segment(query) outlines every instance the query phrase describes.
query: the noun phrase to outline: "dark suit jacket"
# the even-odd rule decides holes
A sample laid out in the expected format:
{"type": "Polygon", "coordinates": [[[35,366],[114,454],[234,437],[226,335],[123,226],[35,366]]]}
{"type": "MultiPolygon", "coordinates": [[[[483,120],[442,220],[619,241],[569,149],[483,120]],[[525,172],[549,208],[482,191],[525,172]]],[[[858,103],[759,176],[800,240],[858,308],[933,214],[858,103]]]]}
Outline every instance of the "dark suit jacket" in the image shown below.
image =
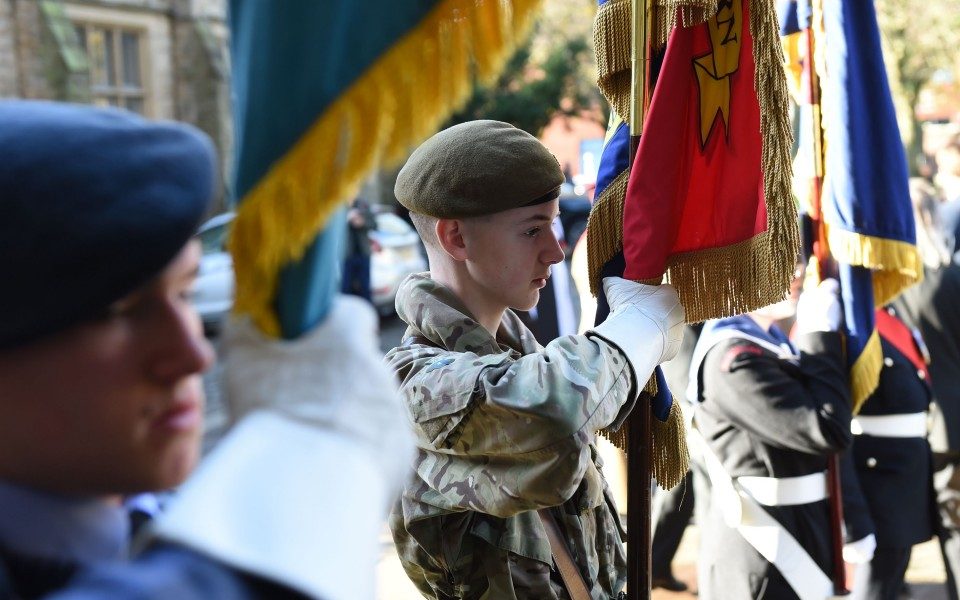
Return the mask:
{"type": "MultiPolygon", "coordinates": [[[[845,457],[842,472],[844,515],[847,527],[847,541],[855,541],[874,532],[879,548],[908,548],[929,539],[934,533],[934,505],[932,485],[932,455],[925,437],[909,438],[876,437],[864,434],[855,436],[852,446],[845,457]]],[[[881,338],[883,356],[893,363],[883,367],[878,388],[864,403],[859,414],[876,416],[923,412],[928,410],[931,396],[927,383],[919,377],[913,364],[893,346],[881,338]]]]}
{"type": "MultiPolygon", "coordinates": [[[[699,373],[703,400],[696,414],[697,423],[708,444],[731,476],[796,477],[826,470],[828,455],[848,447],[851,439],[847,384],[839,333],[801,335],[799,342],[801,357],[798,365],[781,359],[765,348],[741,339],[723,340],[708,352],[699,373]]],[[[718,503],[713,503],[701,536],[701,595],[712,598],[773,598],[787,600],[798,597],[776,568],[770,564],[735,531],[725,525],[718,503]]],[[[832,555],[827,500],[794,506],[764,507],[793,536],[826,574],[830,572],[832,555]]]]}

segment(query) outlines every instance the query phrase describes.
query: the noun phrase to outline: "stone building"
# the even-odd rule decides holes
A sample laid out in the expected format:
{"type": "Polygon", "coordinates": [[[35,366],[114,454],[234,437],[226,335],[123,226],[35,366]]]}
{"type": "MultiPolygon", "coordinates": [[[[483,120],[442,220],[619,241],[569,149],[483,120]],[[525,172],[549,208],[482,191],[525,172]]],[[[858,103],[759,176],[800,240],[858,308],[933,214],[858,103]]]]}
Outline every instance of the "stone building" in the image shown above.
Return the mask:
{"type": "MultiPolygon", "coordinates": [[[[228,36],[226,20],[226,0],[0,0],[0,98],[46,99],[125,107],[151,118],[181,120],[196,125],[212,137],[222,157],[228,157],[233,139],[230,112],[228,36]]],[[[223,209],[223,200],[215,210],[223,209]]]]}

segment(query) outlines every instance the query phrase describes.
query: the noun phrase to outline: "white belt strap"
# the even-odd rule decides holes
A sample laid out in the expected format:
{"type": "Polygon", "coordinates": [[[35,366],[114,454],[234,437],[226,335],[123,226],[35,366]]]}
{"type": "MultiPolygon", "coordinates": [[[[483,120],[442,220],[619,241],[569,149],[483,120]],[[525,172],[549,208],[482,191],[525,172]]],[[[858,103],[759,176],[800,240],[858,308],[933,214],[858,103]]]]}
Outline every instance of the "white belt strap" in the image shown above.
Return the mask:
{"type": "Polygon", "coordinates": [[[715,501],[719,502],[728,526],[735,528],[752,547],[765,559],[776,567],[801,600],[822,600],[834,598],[833,583],[799,543],[782,525],[766,512],[754,498],[744,489],[738,490],[718,459],[712,452],[696,428],[689,430],[687,440],[691,452],[701,452],[711,480],[715,501]]]}
{"type": "Polygon", "coordinates": [[[876,416],[870,415],[859,415],[851,421],[851,431],[856,435],[865,434],[878,437],[905,438],[927,437],[927,412],[876,416]]]}
{"type": "Polygon", "coordinates": [[[804,504],[823,500],[828,497],[827,490],[826,476],[824,471],[803,476],[780,478],[749,476],[737,477],[738,484],[755,500],[759,503],[766,506],[784,506],[804,504]]]}

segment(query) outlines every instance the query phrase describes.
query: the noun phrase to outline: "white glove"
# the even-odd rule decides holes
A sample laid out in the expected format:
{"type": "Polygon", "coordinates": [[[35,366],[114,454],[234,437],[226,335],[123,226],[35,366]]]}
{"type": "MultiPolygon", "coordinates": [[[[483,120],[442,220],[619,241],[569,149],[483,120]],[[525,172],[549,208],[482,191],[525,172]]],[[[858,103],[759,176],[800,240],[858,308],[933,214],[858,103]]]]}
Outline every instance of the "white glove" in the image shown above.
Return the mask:
{"type": "Polygon", "coordinates": [[[339,297],[323,323],[297,340],[274,340],[261,335],[247,320],[230,322],[226,333],[226,394],[238,424],[205,460],[156,523],[153,537],[187,546],[227,564],[281,583],[315,598],[373,600],[376,566],[380,555],[379,536],[388,508],[395,500],[413,459],[412,433],[393,380],[377,347],[376,318],[369,304],[355,298],[339,297]]]}
{"type": "Polygon", "coordinates": [[[669,285],[651,286],[630,281],[617,277],[606,277],[603,281],[604,291],[612,311],[605,321],[588,332],[599,336],[620,348],[633,367],[638,381],[645,382],[657,365],[674,357],[678,351],[683,340],[684,312],[675,289],[669,285]]]}
{"type": "Polygon", "coordinates": [[[864,564],[868,562],[873,558],[877,545],[876,539],[874,534],[870,534],[859,540],[844,544],[842,552],[844,561],[851,564],[864,564]]]}
{"type": "Polygon", "coordinates": [[[797,304],[796,323],[797,334],[820,332],[838,331],[842,322],[843,311],[839,295],[839,283],[834,279],[826,279],[813,289],[804,291],[801,295],[797,304]]]}

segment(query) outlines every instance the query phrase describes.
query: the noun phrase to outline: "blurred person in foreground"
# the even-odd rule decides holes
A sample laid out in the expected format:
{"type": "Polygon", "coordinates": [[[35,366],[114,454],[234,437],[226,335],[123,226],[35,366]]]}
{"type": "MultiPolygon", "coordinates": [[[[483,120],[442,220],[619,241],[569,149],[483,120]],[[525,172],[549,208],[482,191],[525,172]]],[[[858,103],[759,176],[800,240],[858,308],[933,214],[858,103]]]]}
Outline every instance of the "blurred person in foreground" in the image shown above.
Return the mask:
{"type": "Polygon", "coordinates": [[[833,562],[825,472],[829,456],[849,446],[851,411],[840,329],[842,312],[836,280],[828,280],[799,296],[748,314],[706,322],[691,359],[689,398],[697,404],[690,437],[692,453],[701,452],[697,459],[707,466],[712,493],[700,534],[699,597],[708,600],[737,600],[760,597],[781,599],[827,597],[833,592],[829,572],[833,562]],[[796,310],[796,346],[775,323],[789,318],[796,310]]]}
{"type": "Polygon", "coordinates": [[[919,182],[911,180],[911,198],[913,203],[918,245],[925,266],[923,281],[907,290],[892,303],[898,314],[910,327],[918,329],[927,348],[929,357],[928,372],[933,395],[930,418],[929,440],[933,453],[933,482],[938,512],[936,532],[939,539],[946,569],[948,597],[952,600],[960,599],[960,301],[960,266],[951,257],[944,241],[935,192],[919,182]]]}
{"type": "Polygon", "coordinates": [[[201,375],[215,359],[189,298],[200,258],[199,243],[191,240],[214,192],[216,158],[208,138],[189,126],[145,120],[124,111],[42,102],[0,101],[0,171],[2,278],[8,290],[0,304],[0,598],[372,598],[372,571],[378,556],[377,532],[408,453],[408,438],[388,427],[401,417],[388,374],[379,364],[370,310],[339,306],[329,320],[299,341],[265,341],[241,330],[233,352],[261,382],[246,386],[236,426],[185,484],[198,460],[204,402],[201,375]],[[177,496],[132,550],[122,497],[182,485],[177,496]],[[323,385],[343,374],[344,360],[361,376],[347,394],[343,385],[323,385]],[[336,318],[358,317],[361,331],[346,331],[336,318]],[[324,539],[338,539],[336,552],[328,551],[324,539]],[[343,405],[362,404],[363,410],[342,410],[343,405]],[[301,372],[283,369],[298,360],[301,372]]]}
{"type": "Polygon", "coordinates": [[[649,286],[610,277],[603,283],[613,311],[605,322],[582,335],[563,336],[542,347],[513,311],[534,307],[551,269],[565,257],[550,225],[557,218],[562,171],[554,156],[534,137],[504,122],[472,121],[443,130],[418,147],[399,174],[395,195],[408,209],[427,247],[430,272],[410,276],[398,291],[397,313],[409,325],[401,345],[387,353],[387,361],[399,378],[419,447],[415,470],[390,521],[402,565],[421,593],[430,598],[567,599],[581,592],[593,599],[623,599],[626,579],[625,535],[604,477],[595,444],[595,430],[624,421],[656,365],[674,356],[680,344],[684,311],[672,286],[649,286]]]}

